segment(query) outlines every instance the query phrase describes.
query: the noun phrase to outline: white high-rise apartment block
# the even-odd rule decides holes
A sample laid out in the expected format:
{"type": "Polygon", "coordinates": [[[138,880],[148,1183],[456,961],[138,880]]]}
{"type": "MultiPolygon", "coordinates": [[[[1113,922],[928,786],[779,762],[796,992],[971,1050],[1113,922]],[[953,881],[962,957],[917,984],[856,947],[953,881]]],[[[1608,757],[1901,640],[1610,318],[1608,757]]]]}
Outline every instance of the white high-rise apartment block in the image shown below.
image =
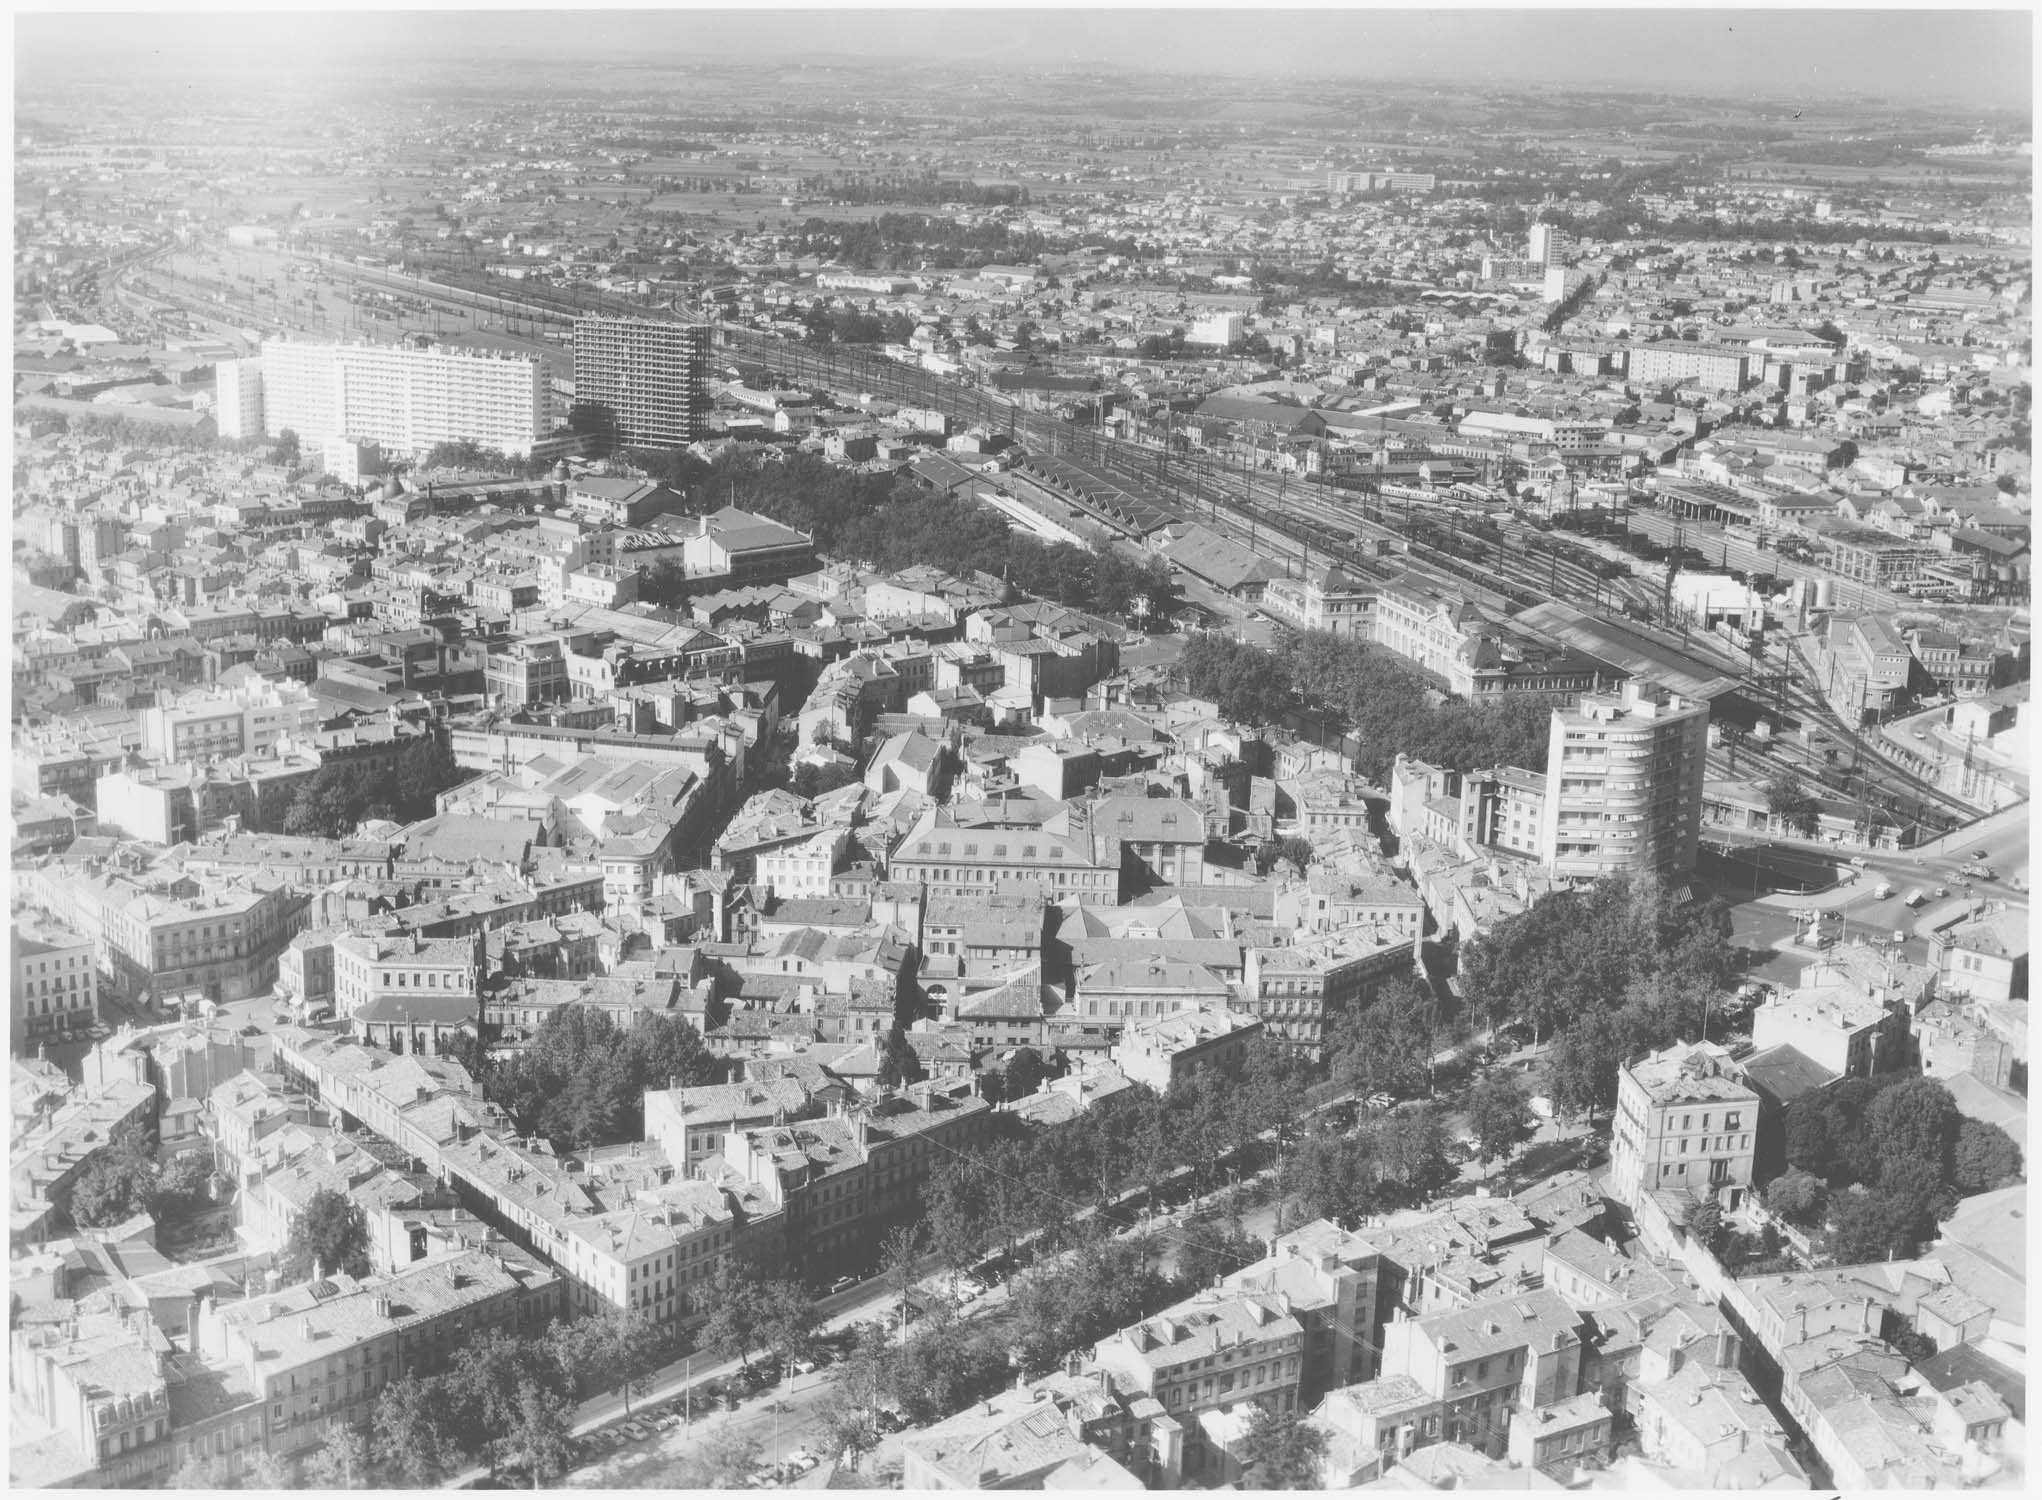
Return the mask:
{"type": "Polygon", "coordinates": [[[259,358],[220,361],[216,368],[215,413],[216,430],[221,438],[235,441],[264,435],[262,366],[259,358]]]}
{"type": "Polygon", "coordinates": [[[264,432],[271,437],[291,428],[311,452],[333,437],[371,440],[388,452],[419,453],[440,443],[468,440],[515,457],[526,456],[543,429],[545,394],[544,367],[536,357],[482,351],[273,341],[264,343],[260,371],[264,432]]]}
{"type": "Polygon", "coordinates": [[[1242,338],[1244,321],[1240,313],[1216,313],[1195,320],[1186,336],[1186,343],[1222,349],[1229,348],[1242,338]]]}
{"type": "Polygon", "coordinates": [[[1693,870],[1698,845],[1709,704],[1682,698],[1652,684],[1629,679],[1616,692],[1583,694],[1575,708],[1554,710],[1550,730],[1540,844],[1543,862],[1561,878],[1586,879],[1641,873],[1682,874],[1693,870]]]}
{"type": "Polygon", "coordinates": [[[1528,258],[1547,267],[1563,265],[1571,242],[1571,235],[1561,227],[1544,223],[1537,223],[1530,226],[1529,237],[1528,258]]]}

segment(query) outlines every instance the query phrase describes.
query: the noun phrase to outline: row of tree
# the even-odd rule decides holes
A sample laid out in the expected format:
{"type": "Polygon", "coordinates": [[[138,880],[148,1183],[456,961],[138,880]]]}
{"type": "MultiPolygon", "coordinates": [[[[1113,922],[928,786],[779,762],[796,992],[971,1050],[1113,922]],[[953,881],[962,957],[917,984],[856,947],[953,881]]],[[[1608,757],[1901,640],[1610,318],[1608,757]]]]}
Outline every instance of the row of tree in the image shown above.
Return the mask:
{"type": "Polygon", "coordinates": [[[1381,647],[1325,632],[1303,632],[1270,651],[1218,634],[1198,636],[1187,645],[1179,664],[1191,693],[1214,701],[1222,715],[1238,723],[1256,726],[1284,722],[1299,709],[1333,714],[1356,741],[1356,768],[1362,775],[1381,784],[1399,752],[1429,764],[1462,772],[1499,765],[1544,766],[1551,711],[1543,701],[1514,700],[1492,706],[1445,699],[1406,663],[1381,647]]]}
{"type": "Polygon", "coordinates": [[[1073,1239],[1083,1210],[1188,1165],[1199,1188],[1221,1181],[1222,1162],[1264,1132],[1294,1124],[1302,1110],[1310,1070],[1271,1044],[1254,1049],[1238,1075],[1206,1074],[1179,1082],[1163,1097],[1140,1085],[1105,1100],[1070,1120],[1031,1132],[1007,1115],[996,1117],[1005,1133],[933,1171],[923,1197],[932,1245],[946,1264],[961,1269],[1038,1233],[1051,1248],[1073,1239]]]}
{"type": "Polygon", "coordinates": [[[684,452],[634,455],[675,491],[757,512],[812,536],[819,551],[889,572],[920,563],[966,578],[980,574],[1031,595],[1108,616],[1122,616],[1143,601],[1152,614],[1166,614],[1177,598],[1170,570],[1161,559],[1133,560],[1103,542],[1086,548],[1063,542],[1045,543],[1011,530],[1005,519],[987,507],[929,494],[906,478],[849,471],[812,454],[776,451],[771,457],[732,452],[707,464],[684,452]]]}
{"type": "Polygon", "coordinates": [[[829,1449],[869,1450],[878,1443],[877,1411],[890,1406],[918,1425],[942,1420],[970,1403],[1010,1386],[1017,1370],[1028,1379],[1054,1370],[1069,1350],[1088,1346],[1117,1329],[1151,1315],[1195,1288],[1186,1279],[1165,1277],[1158,1266],[1158,1246],[1146,1236],[1116,1237],[1096,1232],[1083,1237],[1065,1255],[1039,1264],[1014,1279],[1009,1312],[999,1319],[963,1320],[946,1298],[928,1298],[926,1313],[902,1338],[880,1324],[864,1325],[837,1371],[819,1414],[829,1449]]]}
{"type": "MultiPolygon", "coordinates": [[[[938,1421],[1010,1385],[1016,1374],[1034,1379],[1055,1370],[1065,1355],[1155,1313],[1262,1255],[1259,1244],[1217,1221],[1199,1220],[1186,1227],[1174,1277],[1161,1272],[1158,1242],[1147,1236],[1086,1235],[1065,1255],[1024,1272],[1011,1286],[1012,1307],[1003,1319],[961,1320],[946,1299],[931,1299],[926,1315],[907,1338],[896,1341],[881,1325],[865,1325],[838,1370],[818,1414],[829,1450],[867,1452],[878,1443],[877,1411],[892,1406],[917,1425],[938,1421]]],[[[1244,1447],[1251,1488],[1297,1488],[1315,1485],[1323,1443],[1292,1414],[1288,1419],[1257,1411],[1244,1447]]]]}
{"type": "MultiPolygon", "coordinates": [[[[684,1351],[672,1328],[637,1313],[616,1313],[604,1317],[555,1322],[536,1335],[519,1338],[495,1329],[462,1346],[447,1369],[430,1375],[408,1374],[386,1387],[377,1400],[369,1434],[336,1435],[329,1443],[381,1467],[381,1481],[408,1487],[433,1486],[470,1463],[484,1463],[492,1474],[509,1463],[523,1463],[535,1488],[563,1474],[572,1458],[571,1430],[576,1401],[605,1390],[629,1396],[652,1374],[684,1351]]],[[[329,1455],[315,1466],[327,1472],[337,1466],[329,1455]]]]}
{"type": "MultiPolygon", "coordinates": [[[[572,1461],[571,1429],[576,1401],[605,1391],[629,1396],[652,1374],[683,1351],[673,1332],[636,1313],[553,1323],[529,1337],[491,1330],[463,1345],[442,1369],[405,1375],[385,1386],[366,1422],[329,1421],[295,1478],[283,1462],[263,1454],[240,1479],[240,1488],[276,1491],[301,1487],[317,1489],[417,1488],[437,1485],[471,1464],[484,1464],[492,1474],[513,1462],[525,1466],[534,1489],[562,1477],[572,1461]]],[[[231,1483],[221,1461],[189,1461],[171,1476],[170,1487],[220,1489],[231,1483]]]]}
{"type": "Polygon", "coordinates": [[[1556,1037],[1550,1093],[1555,1106],[1566,1117],[1589,1117],[1614,1109],[1619,1066],[1648,1051],[1701,1036],[1710,1016],[1720,1009],[1739,962],[1727,909],[1718,900],[1700,901],[1651,879],[1614,877],[1584,888],[1551,892],[1461,948],[1458,979],[1464,1000],[1474,1013],[1494,1025],[1522,1024],[1537,1038],[1556,1037]]]}

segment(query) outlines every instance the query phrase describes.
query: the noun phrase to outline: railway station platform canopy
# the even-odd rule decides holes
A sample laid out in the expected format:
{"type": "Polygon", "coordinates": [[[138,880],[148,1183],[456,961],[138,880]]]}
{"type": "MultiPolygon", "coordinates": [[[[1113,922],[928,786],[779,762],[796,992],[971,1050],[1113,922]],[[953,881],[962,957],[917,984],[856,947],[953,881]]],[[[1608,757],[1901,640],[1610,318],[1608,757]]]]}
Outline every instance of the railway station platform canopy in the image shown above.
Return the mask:
{"type": "Polygon", "coordinates": [[[1705,658],[1662,642],[1622,622],[1595,617],[1564,603],[1552,601],[1531,608],[1516,616],[1516,622],[1595,658],[1627,676],[1652,679],[1684,697],[1710,702],[1738,691],[1739,682],[1705,658]]]}
{"type": "Polygon", "coordinates": [[[1657,493],[1661,506],[1671,513],[1700,521],[1752,525],[1758,523],[1760,503],[1731,486],[1700,480],[1662,480],[1657,485],[1657,493]]]}

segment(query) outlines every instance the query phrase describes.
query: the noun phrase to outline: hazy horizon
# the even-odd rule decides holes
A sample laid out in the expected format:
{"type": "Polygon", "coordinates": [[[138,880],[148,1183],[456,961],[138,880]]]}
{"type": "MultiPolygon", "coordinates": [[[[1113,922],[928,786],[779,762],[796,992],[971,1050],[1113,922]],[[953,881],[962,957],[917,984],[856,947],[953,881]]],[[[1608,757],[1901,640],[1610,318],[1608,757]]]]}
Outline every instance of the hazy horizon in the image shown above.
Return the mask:
{"type": "Polygon", "coordinates": [[[1248,79],[1417,81],[1431,75],[1448,84],[1621,88],[1700,95],[1871,95],[1908,103],[1970,102],[1982,109],[2030,111],[2032,99],[2032,14],[2025,10],[1753,10],[991,9],[577,9],[365,11],[311,7],[258,13],[18,11],[15,20],[17,82],[114,76],[134,64],[164,82],[275,67],[291,71],[372,69],[378,58],[510,63],[542,58],[571,66],[700,62],[829,64],[895,61],[1236,75],[1248,79]]]}

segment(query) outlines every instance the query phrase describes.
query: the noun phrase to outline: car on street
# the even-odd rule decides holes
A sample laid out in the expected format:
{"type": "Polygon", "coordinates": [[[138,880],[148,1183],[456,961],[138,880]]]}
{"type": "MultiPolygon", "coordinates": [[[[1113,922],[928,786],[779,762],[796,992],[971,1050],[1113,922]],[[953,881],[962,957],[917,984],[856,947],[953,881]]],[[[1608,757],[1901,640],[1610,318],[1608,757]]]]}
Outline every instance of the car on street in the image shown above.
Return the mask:
{"type": "Polygon", "coordinates": [[[1933,894],[1934,898],[1939,900],[1947,898],[1949,892],[1947,886],[1938,885],[1934,890],[1933,894]]]}
{"type": "Polygon", "coordinates": [[[1897,945],[1904,944],[1907,940],[1907,934],[1904,929],[1896,928],[1892,930],[1892,942],[1897,945]]]}
{"type": "Polygon", "coordinates": [[[1927,736],[1922,729],[1916,728],[1911,731],[1912,737],[1918,740],[1925,740],[1927,736]]]}
{"type": "Polygon", "coordinates": [[[854,1276],[843,1276],[830,1285],[830,1294],[836,1295],[855,1287],[858,1283],[858,1278],[854,1276]]]}
{"type": "Polygon", "coordinates": [[[617,1429],[633,1441],[643,1441],[648,1439],[652,1434],[650,1430],[639,1422],[634,1419],[620,1423],[617,1429]]]}

